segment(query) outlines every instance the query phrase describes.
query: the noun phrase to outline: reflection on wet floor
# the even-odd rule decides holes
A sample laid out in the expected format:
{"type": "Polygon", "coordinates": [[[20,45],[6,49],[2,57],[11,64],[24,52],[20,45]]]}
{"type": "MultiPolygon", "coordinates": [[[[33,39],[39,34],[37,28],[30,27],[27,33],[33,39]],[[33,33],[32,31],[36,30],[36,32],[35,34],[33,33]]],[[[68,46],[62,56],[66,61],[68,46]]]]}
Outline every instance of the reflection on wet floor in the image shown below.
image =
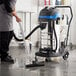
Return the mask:
{"type": "MultiPolygon", "coordinates": [[[[34,60],[34,55],[35,57],[34,53],[39,50],[35,48],[31,48],[34,50],[27,52],[25,51],[28,51],[23,49],[25,48],[11,47],[10,49],[10,53],[14,59],[15,61],[15,63],[14,64],[2,63],[0,64],[1,66],[0,65],[1,71],[0,69],[1,75],[2,76],[76,76],[76,55],[75,57],[76,53],[76,50],[74,50],[70,51],[70,54],[68,60],[64,61],[66,60],[64,60],[60,57],[56,58],[52,58],[53,60],[54,61],[47,63],[46,61],[45,66],[40,67],[36,67],[27,69],[25,66],[25,64],[31,63],[32,60],[34,60]],[[28,53],[30,54],[25,54],[28,53]]],[[[46,59],[43,58],[40,58],[40,57],[37,59],[41,61],[46,59]]],[[[27,49],[29,49],[28,47],[27,49]]]]}

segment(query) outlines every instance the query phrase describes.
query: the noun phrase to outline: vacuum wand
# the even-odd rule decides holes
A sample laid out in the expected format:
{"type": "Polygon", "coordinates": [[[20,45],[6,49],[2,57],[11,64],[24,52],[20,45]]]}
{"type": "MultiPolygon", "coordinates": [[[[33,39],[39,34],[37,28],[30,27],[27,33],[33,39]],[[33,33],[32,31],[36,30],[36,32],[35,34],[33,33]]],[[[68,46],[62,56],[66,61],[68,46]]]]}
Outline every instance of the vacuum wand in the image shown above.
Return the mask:
{"type": "Polygon", "coordinates": [[[26,44],[25,40],[25,37],[24,32],[22,27],[21,22],[19,22],[20,30],[21,30],[24,43],[24,48],[26,44]]]}

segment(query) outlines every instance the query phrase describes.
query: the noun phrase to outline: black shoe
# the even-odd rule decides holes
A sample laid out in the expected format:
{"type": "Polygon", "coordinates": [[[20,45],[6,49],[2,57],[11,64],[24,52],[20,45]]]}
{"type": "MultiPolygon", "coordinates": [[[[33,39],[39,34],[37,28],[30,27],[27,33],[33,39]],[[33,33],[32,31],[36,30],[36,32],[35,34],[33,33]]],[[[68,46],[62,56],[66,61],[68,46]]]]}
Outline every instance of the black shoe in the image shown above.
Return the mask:
{"type": "Polygon", "coordinates": [[[12,63],[13,65],[14,61],[11,56],[7,56],[6,58],[1,59],[1,62],[5,62],[12,63]]]}

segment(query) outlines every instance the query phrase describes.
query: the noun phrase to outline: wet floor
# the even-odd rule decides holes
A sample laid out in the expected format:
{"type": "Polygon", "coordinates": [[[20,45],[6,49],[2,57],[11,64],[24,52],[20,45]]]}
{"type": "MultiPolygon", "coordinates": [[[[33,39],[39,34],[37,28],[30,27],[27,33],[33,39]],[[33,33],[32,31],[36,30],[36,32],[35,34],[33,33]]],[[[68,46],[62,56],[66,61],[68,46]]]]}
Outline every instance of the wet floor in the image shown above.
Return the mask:
{"type": "MultiPolygon", "coordinates": [[[[1,70],[0,71],[1,76],[76,76],[76,50],[75,49],[69,52],[70,54],[68,60],[63,60],[62,57],[54,58],[52,58],[52,61],[47,63],[46,61],[45,66],[40,67],[28,68],[25,67],[26,64],[31,63],[32,60],[34,60],[34,55],[35,51],[39,51],[37,50],[39,49],[33,48],[32,52],[31,49],[28,53],[29,48],[28,47],[25,51],[24,48],[14,47],[10,47],[10,53],[15,61],[15,63],[14,64],[2,63],[0,65],[1,70]]],[[[44,58],[40,58],[39,56],[38,60],[40,61],[45,60],[44,58]]]]}

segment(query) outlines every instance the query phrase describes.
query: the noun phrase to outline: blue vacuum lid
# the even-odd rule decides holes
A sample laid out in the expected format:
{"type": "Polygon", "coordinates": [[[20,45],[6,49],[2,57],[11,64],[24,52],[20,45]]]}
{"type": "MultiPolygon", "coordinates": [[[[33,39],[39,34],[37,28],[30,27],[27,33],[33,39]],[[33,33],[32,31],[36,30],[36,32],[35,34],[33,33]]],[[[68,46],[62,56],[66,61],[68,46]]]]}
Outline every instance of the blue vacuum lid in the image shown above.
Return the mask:
{"type": "Polygon", "coordinates": [[[56,14],[48,16],[39,16],[39,19],[48,19],[55,20],[61,17],[62,16],[58,13],[56,13],[56,14]]]}

